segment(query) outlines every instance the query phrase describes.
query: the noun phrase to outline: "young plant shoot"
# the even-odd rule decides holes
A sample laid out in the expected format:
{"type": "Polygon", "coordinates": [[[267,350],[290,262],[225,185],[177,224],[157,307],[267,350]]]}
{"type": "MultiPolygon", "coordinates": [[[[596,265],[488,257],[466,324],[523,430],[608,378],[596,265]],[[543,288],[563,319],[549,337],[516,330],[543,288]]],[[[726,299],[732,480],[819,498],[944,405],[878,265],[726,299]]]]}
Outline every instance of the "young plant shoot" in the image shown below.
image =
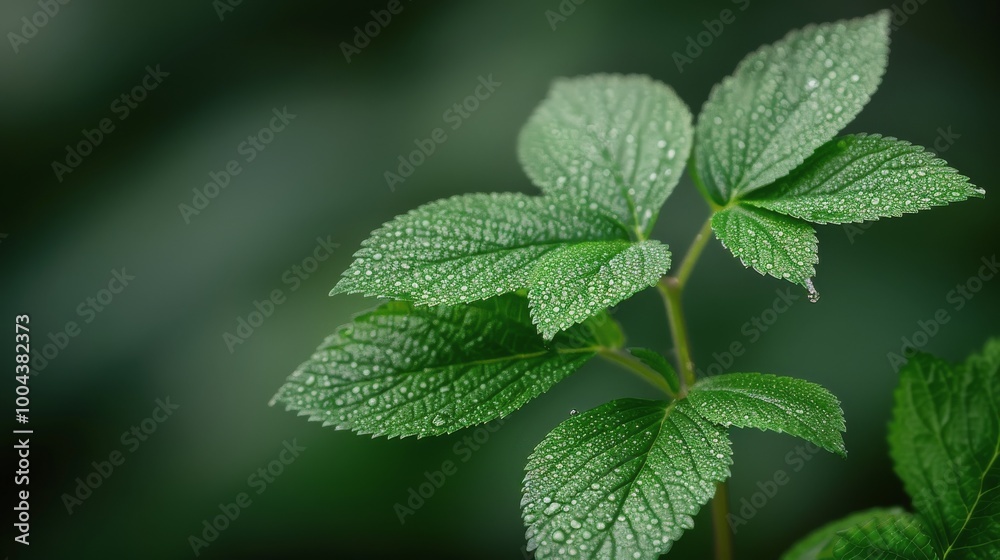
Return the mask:
{"type": "MultiPolygon", "coordinates": [[[[752,372],[696,378],[681,302],[684,288],[711,233],[748,268],[800,286],[816,301],[817,240],[813,224],[840,224],[900,216],[985,194],[924,148],[879,133],[836,136],[862,109],[878,87],[887,65],[889,13],[881,12],[868,17],[806,27],[750,54],[712,91],[694,125],[690,110],[670,87],[646,76],[601,74],[556,81],[519,134],[518,154],[525,173],[542,194],[499,193],[462,195],[426,204],[373,231],[332,293],[356,293],[390,300],[339,328],[289,378],[272,401],[337,429],[390,437],[442,435],[507,416],[598,356],[632,371],[663,391],[660,399],[619,398],[570,417],[553,429],[528,458],[521,502],[528,548],[537,558],[654,559],[669,551],[713,496],[716,559],[732,558],[725,489],[731,463],[730,427],[765,429],[794,435],[843,456],[844,416],[837,398],[809,380],[752,372]],[[647,349],[628,349],[622,328],[605,310],[654,285],[665,300],[675,362],[647,349]],[[686,169],[711,210],[704,226],[678,266],[667,245],[650,237],[661,209],[686,169]]],[[[934,539],[952,536],[934,523],[926,529],[934,539]]]]}

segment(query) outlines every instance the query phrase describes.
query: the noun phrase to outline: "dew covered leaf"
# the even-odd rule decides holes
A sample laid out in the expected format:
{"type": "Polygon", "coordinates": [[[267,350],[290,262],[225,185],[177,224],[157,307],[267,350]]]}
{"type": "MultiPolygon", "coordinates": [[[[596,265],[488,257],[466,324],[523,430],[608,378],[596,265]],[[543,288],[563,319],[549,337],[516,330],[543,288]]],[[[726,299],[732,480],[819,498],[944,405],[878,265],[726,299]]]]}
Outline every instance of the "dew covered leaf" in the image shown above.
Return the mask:
{"type": "Polygon", "coordinates": [[[819,297],[812,286],[811,278],[815,275],[814,265],[818,262],[817,241],[813,228],[808,223],[767,210],[739,204],[714,213],[711,219],[712,228],[719,239],[745,266],[752,267],[760,273],[791,281],[809,288],[811,298],[819,297]]]}
{"type": "Polygon", "coordinates": [[[547,338],[603,309],[613,306],[641,290],[657,283],[670,267],[670,253],[666,246],[656,241],[631,242],[618,240],[581,243],[566,246],[548,253],[539,259],[537,266],[532,271],[529,297],[533,320],[537,323],[539,331],[547,338]]]}
{"type": "Polygon", "coordinates": [[[528,289],[534,321],[547,340],[555,333],[581,321],[655,283],[670,267],[670,254],[666,246],[654,241],[632,242],[618,224],[599,213],[563,205],[550,198],[507,193],[465,195],[427,204],[388,223],[365,240],[354,261],[332,293],[347,292],[412,301],[419,305],[447,305],[470,302],[521,289],[528,289]]]}
{"type": "Polygon", "coordinates": [[[922,516],[942,558],[960,558],[974,560],[996,559],[1000,550],[1000,339],[992,339],[979,354],[973,355],[963,364],[954,366],[926,354],[917,354],[900,370],[900,383],[895,393],[895,405],[889,429],[889,445],[895,468],[918,513],[922,516]]]}
{"type": "Polygon", "coordinates": [[[697,171],[711,197],[720,205],[772,182],[794,169],[819,147],[831,138],[858,114],[878,87],[887,64],[889,11],[881,11],[868,17],[810,26],[792,32],[776,43],[762,47],[745,58],[731,75],[714,87],[698,118],[695,153],[697,171]]]}
{"type": "Polygon", "coordinates": [[[536,447],[527,464],[522,505],[529,551],[534,549],[536,558],[624,559],[655,559],[669,550],[684,531],[693,527],[693,517],[715,493],[717,483],[730,477],[731,445],[724,430],[699,416],[685,399],[671,403],[633,399],[615,400],[562,422],[536,447]]]}
{"type": "Polygon", "coordinates": [[[837,560],[938,560],[938,556],[933,547],[931,538],[925,533],[919,520],[910,514],[900,513],[895,515],[881,515],[839,532],[832,546],[833,558],[837,560]]]}
{"type": "Polygon", "coordinates": [[[529,178],[545,193],[585,207],[604,212],[632,231],[648,235],[662,205],[677,184],[690,151],[692,140],[691,114],[686,106],[671,88],[646,76],[597,75],[555,81],[547,97],[539,106],[523,128],[518,141],[519,158],[529,178]]]}
{"type": "Polygon", "coordinates": [[[479,300],[528,287],[532,269],[542,256],[556,249],[575,243],[597,240],[627,240],[627,233],[616,224],[598,214],[559,204],[550,199],[513,193],[461,195],[427,204],[396,218],[372,233],[355,255],[356,259],[331,293],[361,293],[365,295],[412,301],[422,305],[456,304],[479,300]]]}
{"type": "Polygon", "coordinates": [[[792,173],[773,184],[751,193],[743,202],[816,223],[843,223],[873,220],[883,217],[896,217],[973,197],[983,197],[984,191],[968,183],[967,178],[921,147],[890,137],[859,134],[845,136],[831,141],[821,147],[792,173]]]}
{"type": "Polygon", "coordinates": [[[819,385],[802,379],[755,373],[732,373],[703,378],[692,387],[687,397],[695,410],[709,421],[722,425],[782,432],[805,439],[831,452],[846,456],[842,433],[846,429],[843,413],[838,398],[819,385]]]}
{"type": "Polygon", "coordinates": [[[679,379],[676,371],[666,358],[657,352],[649,349],[636,347],[637,348],[629,348],[629,352],[643,363],[661,375],[667,382],[672,391],[676,394],[679,392],[679,379]]]}
{"type": "Polygon", "coordinates": [[[854,513],[823,526],[807,535],[781,556],[780,560],[834,560],[833,547],[839,538],[839,532],[858,526],[873,520],[877,521],[906,515],[901,508],[877,508],[854,513]]]}
{"type": "Polygon", "coordinates": [[[559,334],[549,343],[544,342],[531,323],[527,299],[516,292],[467,305],[419,307],[407,302],[390,302],[359,316],[325,340],[310,359],[297,368],[272,401],[328,425],[376,435],[397,436],[443,434],[508,415],[583,365],[601,348],[622,344],[622,335],[617,323],[604,312],[559,334]]]}

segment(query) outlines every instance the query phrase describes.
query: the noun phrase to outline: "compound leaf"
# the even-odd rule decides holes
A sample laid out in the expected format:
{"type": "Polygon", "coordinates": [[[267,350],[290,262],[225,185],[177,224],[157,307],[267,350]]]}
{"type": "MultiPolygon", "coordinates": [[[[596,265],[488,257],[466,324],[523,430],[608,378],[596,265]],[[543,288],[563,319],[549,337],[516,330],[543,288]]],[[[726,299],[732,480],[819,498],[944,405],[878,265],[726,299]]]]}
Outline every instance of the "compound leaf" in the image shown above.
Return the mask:
{"type": "Polygon", "coordinates": [[[890,137],[859,134],[836,139],[825,144],[789,175],[768,186],[750,194],[744,202],[816,223],[843,223],[873,220],[883,217],[895,217],[985,194],[983,190],[969,184],[968,179],[921,147],[890,137]]]}
{"type": "Polygon", "coordinates": [[[696,128],[696,167],[710,198],[720,205],[751,191],[769,184],[793,170],[820,146],[835,135],[859,113],[879,85],[887,63],[889,12],[882,11],[868,17],[810,26],[792,32],[778,42],[763,47],[747,56],[730,76],[714,87],[700,114],[696,128]]]}
{"type": "Polygon", "coordinates": [[[661,207],[677,183],[690,151],[692,140],[691,113],[671,88],[646,76],[599,75],[554,81],[546,100],[541,103],[522,130],[518,144],[520,162],[531,180],[547,194],[605,213],[642,238],[649,233],[661,207]]]}
{"type": "Polygon", "coordinates": [[[812,285],[811,279],[815,274],[814,265],[818,262],[817,241],[814,230],[808,223],[763,209],[738,204],[714,213],[711,219],[712,227],[720,241],[746,266],[753,268],[762,274],[766,274],[802,285],[809,289],[811,298],[818,297],[812,285]]]}
{"type": "Polygon", "coordinates": [[[919,520],[910,514],[901,513],[894,515],[883,515],[875,517],[840,532],[832,547],[833,558],[837,560],[938,560],[939,557],[932,546],[932,539],[925,533],[919,520]]]}
{"type": "Polygon", "coordinates": [[[621,343],[622,336],[617,324],[604,313],[558,334],[550,345],[541,340],[530,320],[527,299],[521,294],[509,294],[466,305],[429,307],[417,307],[407,302],[390,302],[361,315],[329,337],[311,358],[294,372],[272,400],[324,424],[374,435],[398,436],[443,434],[508,415],[583,365],[595,353],[609,344],[621,343]]]}
{"type": "Polygon", "coordinates": [[[837,398],[821,386],[801,379],[756,373],[732,373],[702,379],[692,387],[687,397],[696,411],[710,421],[723,426],[733,426],[783,432],[805,439],[831,452],[846,456],[842,433],[846,430],[842,409],[837,398]]]}
{"type": "Polygon", "coordinates": [[[839,533],[873,520],[891,519],[905,514],[901,508],[893,508],[885,509],[877,508],[854,513],[817,529],[799,541],[780,558],[780,560],[833,560],[833,548],[839,537],[839,533]]]}
{"type": "Polygon", "coordinates": [[[536,447],[527,464],[522,505],[529,550],[534,550],[536,558],[627,559],[657,559],[694,523],[692,518],[715,493],[716,484],[729,477],[732,450],[724,430],[699,416],[684,399],[672,403],[622,398],[573,417],[559,425],[536,447]]]}
{"type": "Polygon", "coordinates": [[[669,269],[671,261],[667,247],[656,241],[633,242],[617,240],[580,243],[566,246],[548,253],[539,259],[537,266],[532,271],[529,297],[533,318],[544,337],[550,338],[556,333],[604,309],[613,306],[637,292],[656,283],[669,269]]]}
{"type": "Polygon", "coordinates": [[[935,542],[942,559],[959,558],[974,560],[996,559],[1000,547],[1000,338],[989,341],[981,354],[971,356],[964,364],[954,367],[943,361],[925,354],[918,354],[901,369],[893,416],[889,431],[890,452],[897,472],[935,542]]]}

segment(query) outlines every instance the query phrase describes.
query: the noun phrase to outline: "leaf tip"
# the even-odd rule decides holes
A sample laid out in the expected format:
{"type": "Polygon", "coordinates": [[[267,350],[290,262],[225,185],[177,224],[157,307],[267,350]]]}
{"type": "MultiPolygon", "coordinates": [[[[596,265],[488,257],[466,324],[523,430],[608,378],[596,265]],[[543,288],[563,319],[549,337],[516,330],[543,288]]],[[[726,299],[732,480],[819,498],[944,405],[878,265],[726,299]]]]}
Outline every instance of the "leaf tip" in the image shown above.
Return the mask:
{"type": "Polygon", "coordinates": [[[865,18],[870,19],[876,21],[879,25],[883,27],[888,28],[891,20],[891,13],[889,9],[882,9],[865,18]]]}
{"type": "Polygon", "coordinates": [[[328,296],[333,296],[349,292],[350,288],[348,285],[348,278],[345,277],[340,280],[329,292],[328,296]]]}
{"type": "Polygon", "coordinates": [[[805,278],[804,285],[808,292],[807,296],[809,303],[817,303],[820,298],[820,294],[816,289],[813,282],[813,278],[805,278]]]}
{"type": "Polygon", "coordinates": [[[842,436],[836,444],[826,449],[829,451],[842,458],[846,460],[848,457],[848,453],[844,442],[842,436]]]}

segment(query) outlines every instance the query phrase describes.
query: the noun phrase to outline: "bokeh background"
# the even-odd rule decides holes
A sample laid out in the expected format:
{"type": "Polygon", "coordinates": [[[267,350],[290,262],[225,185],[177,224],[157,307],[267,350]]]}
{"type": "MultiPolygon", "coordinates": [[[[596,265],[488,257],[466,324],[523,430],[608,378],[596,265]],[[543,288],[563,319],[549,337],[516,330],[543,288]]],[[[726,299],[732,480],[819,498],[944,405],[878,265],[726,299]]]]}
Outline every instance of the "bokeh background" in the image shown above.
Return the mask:
{"type": "MultiPolygon", "coordinates": [[[[242,491],[254,501],[199,557],[212,558],[524,558],[519,504],[523,463],[535,444],[573,409],[586,410],[614,397],[651,395],[649,389],[626,373],[596,361],[508,419],[415,514],[400,523],[392,507],[446,460],[461,460],[452,447],[473,431],[435,439],[385,441],[323,428],[266,403],[288,374],[332,329],[375,302],[355,296],[326,297],[369,230],[417,205],[456,193],[533,190],[515,159],[515,135],[554,77],[600,72],[644,73],[669,83],[696,113],[709,91],[747,52],[808,23],[860,16],[894,5],[885,1],[614,2],[610,1],[409,2],[348,62],[343,48],[388,2],[246,2],[68,2],[25,43],[0,46],[0,115],[3,197],[0,207],[1,321],[29,312],[36,349],[76,320],[81,330],[31,380],[31,546],[5,544],[9,558],[193,558],[189,538],[242,491]],[[405,182],[389,189],[382,175],[444,120],[443,113],[490,75],[501,84],[405,182]],[[284,106],[296,117],[196,216],[179,211],[227,161],[284,106]],[[232,353],[222,337],[276,288],[288,298],[232,353]],[[76,168],[58,178],[51,166],[106,117],[116,126],[76,168]],[[62,498],[115,450],[126,460],[69,514],[62,498]],[[726,8],[736,19],[681,71],[672,57],[726,8]],[[135,450],[124,445],[120,435],[147,418],[164,397],[180,407],[135,450]],[[306,448],[260,495],[247,478],[279,457],[284,441],[306,448]],[[340,245],[294,292],[282,276],[313,253],[319,237],[340,245]],[[123,120],[112,105],[157,65],[168,74],[123,120]],[[100,312],[85,316],[77,310],[122,268],[136,278],[100,312]]],[[[821,383],[841,397],[848,422],[848,461],[819,452],[800,464],[786,456],[801,443],[785,435],[737,431],[731,495],[735,511],[781,469],[791,480],[737,530],[736,547],[742,558],[773,558],[812,527],[853,510],[907,500],[892,472],[884,439],[896,375],[886,356],[941,307],[952,316],[925,348],[957,361],[999,331],[1000,280],[987,281],[965,308],[955,310],[947,295],[998,250],[996,63],[995,21],[974,2],[899,0],[889,68],[879,91],[848,131],[878,132],[947,151],[942,156],[988,191],[988,197],[859,229],[820,227],[819,304],[800,298],[754,341],[742,326],[769,310],[783,284],[748,271],[713,241],[696,271],[685,301],[698,365],[708,366],[735,341],[748,348],[729,369],[801,376],[821,383]]],[[[655,235],[682,253],[708,211],[688,180],[683,180],[661,215],[655,235]]],[[[657,295],[649,289],[615,309],[633,344],[671,350],[657,295]]],[[[669,557],[704,558],[709,555],[710,524],[703,514],[669,557]]],[[[16,34],[40,8],[35,0],[9,0],[0,5],[0,31],[16,34]]],[[[1,350],[13,354],[13,336],[1,350]]]]}

